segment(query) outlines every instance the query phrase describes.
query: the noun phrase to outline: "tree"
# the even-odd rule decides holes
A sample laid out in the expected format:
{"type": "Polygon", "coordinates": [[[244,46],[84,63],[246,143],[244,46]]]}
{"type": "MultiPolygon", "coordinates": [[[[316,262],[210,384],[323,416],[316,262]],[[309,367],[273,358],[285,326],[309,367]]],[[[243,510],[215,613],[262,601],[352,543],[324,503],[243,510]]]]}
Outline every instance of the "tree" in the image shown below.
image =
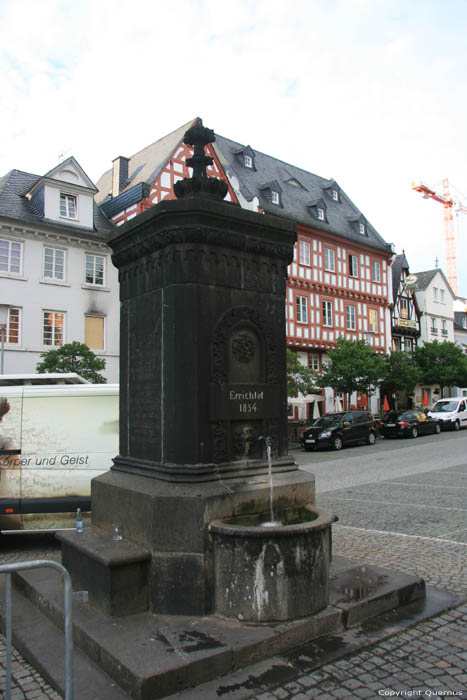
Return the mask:
{"type": "Polygon", "coordinates": [[[384,375],[384,360],[382,356],[374,353],[370,346],[362,340],[352,341],[342,338],[338,338],[336,348],[328,352],[329,362],[325,367],[321,379],[322,386],[331,386],[334,390],[350,395],[355,391],[367,393],[372,393],[384,375]]]}
{"type": "Polygon", "coordinates": [[[296,353],[287,348],[287,370],[288,392],[288,397],[293,397],[300,393],[305,396],[313,392],[316,388],[318,373],[309,367],[301,364],[296,353]]]}
{"type": "Polygon", "coordinates": [[[442,387],[460,386],[463,387],[467,386],[467,357],[459,346],[452,342],[440,342],[435,340],[416,348],[415,353],[415,360],[421,372],[421,381],[426,384],[438,384],[442,387]]]}
{"type": "Polygon", "coordinates": [[[391,396],[400,390],[406,392],[409,396],[413,394],[416,384],[420,381],[421,375],[421,370],[417,365],[414,357],[411,353],[399,351],[395,351],[384,357],[384,374],[381,381],[380,388],[381,396],[387,395],[391,396]]]}
{"type": "Polygon", "coordinates": [[[74,341],[73,342],[51,350],[41,354],[42,362],[38,363],[35,370],[40,373],[77,373],[84,378],[93,383],[106,383],[106,378],[101,375],[100,371],[105,369],[106,364],[105,360],[99,358],[84,344],[74,341]]]}

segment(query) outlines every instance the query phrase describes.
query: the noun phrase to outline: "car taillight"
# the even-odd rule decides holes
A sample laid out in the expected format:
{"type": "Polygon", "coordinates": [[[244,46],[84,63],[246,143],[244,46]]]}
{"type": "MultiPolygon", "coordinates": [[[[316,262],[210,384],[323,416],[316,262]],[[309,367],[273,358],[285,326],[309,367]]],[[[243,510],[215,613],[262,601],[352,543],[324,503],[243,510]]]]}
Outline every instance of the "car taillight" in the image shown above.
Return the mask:
{"type": "Polygon", "coordinates": [[[384,428],[384,424],[385,425],[382,421],[380,424],[380,428],[384,428]]]}
{"type": "Polygon", "coordinates": [[[398,424],[402,427],[409,427],[409,424],[407,422],[403,421],[402,421],[398,424]]]}

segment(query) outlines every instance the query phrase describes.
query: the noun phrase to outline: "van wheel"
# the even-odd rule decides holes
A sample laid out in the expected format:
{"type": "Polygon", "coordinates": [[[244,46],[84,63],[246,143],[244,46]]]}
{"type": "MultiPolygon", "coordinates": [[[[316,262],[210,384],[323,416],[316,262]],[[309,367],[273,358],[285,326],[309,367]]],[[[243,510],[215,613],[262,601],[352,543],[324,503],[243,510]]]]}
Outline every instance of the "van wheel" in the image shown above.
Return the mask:
{"type": "Polygon", "coordinates": [[[370,445],[374,445],[376,441],[376,437],[374,433],[375,432],[370,432],[367,439],[367,443],[370,445]]]}
{"type": "Polygon", "coordinates": [[[456,419],[454,426],[454,430],[458,431],[459,429],[460,431],[460,422],[457,420],[456,419]]]}
{"type": "Polygon", "coordinates": [[[338,450],[342,449],[343,445],[342,439],[338,436],[336,436],[333,441],[332,446],[334,450],[338,450]]]}
{"type": "Polygon", "coordinates": [[[411,428],[411,433],[410,433],[412,438],[417,438],[418,436],[418,430],[415,426],[411,428]]]}

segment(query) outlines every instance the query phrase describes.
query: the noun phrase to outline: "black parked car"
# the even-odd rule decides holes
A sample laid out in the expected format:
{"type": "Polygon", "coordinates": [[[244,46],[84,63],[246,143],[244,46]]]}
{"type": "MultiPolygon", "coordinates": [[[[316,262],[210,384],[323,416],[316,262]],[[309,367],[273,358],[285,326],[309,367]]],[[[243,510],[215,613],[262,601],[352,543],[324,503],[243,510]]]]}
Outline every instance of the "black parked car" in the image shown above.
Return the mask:
{"type": "Polygon", "coordinates": [[[366,411],[350,411],[346,412],[328,413],[318,419],[308,428],[304,430],[301,441],[304,448],[309,451],[316,447],[331,447],[336,450],[340,450],[345,445],[353,443],[362,442],[372,445],[376,440],[376,425],[370,413],[366,411]]]}
{"type": "Polygon", "coordinates": [[[399,412],[392,411],[385,416],[380,424],[380,434],[387,438],[405,436],[415,438],[420,435],[438,433],[441,431],[441,426],[439,421],[431,418],[421,411],[410,410],[399,412]]]}

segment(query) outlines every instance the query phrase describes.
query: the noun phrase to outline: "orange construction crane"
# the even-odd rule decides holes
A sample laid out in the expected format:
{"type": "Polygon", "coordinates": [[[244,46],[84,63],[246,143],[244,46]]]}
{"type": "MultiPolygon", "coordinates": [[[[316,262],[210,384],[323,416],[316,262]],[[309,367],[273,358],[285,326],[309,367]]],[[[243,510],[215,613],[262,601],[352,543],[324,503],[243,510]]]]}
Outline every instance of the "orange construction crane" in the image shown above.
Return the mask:
{"type": "MultiPolygon", "coordinates": [[[[422,182],[418,183],[412,183],[412,189],[421,193],[425,199],[430,198],[443,204],[443,213],[446,249],[446,256],[447,278],[456,297],[458,293],[457,270],[454,229],[453,214],[454,201],[451,197],[449,183],[448,179],[443,179],[443,194],[440,194],[422,182]]],[[[461,207],[462,211],[465,208],[461,207]]]]}

